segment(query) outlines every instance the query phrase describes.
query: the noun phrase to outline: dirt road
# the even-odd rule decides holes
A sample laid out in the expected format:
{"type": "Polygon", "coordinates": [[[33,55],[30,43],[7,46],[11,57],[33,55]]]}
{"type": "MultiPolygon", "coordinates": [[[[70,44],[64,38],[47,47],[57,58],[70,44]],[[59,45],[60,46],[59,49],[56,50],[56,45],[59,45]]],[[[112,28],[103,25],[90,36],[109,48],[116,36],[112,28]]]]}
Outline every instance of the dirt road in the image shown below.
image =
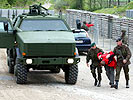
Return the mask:
{"type": "Polygon", "coordinates": [[[122,70],[121,77],[119,87],[119,89],[117,90],[113,88],[110,88],[108,84],[109,82],[105,74],[104,68],[103,67],[102,82],[102,86],[100,87],[94,87],[93,84],[94,81],[90,73],[90,71],[85,62],[85,56],[80,56],[81,60],[81,61],[79,64],[79,72],[78,81],[76,85],[66,85],[65,82],[64,78],[64,74],[62,71],[58,74],[51,74],[47,72],[40,71],[36,72],[33,72],[33,71],[28,74],[28,84],[24,85],[19,85],[15,83],[13,75],[8,73],[8,68],[6,62],[6,56],[5,49],[0,49],[0,100],[133,100],[133,64],[131,65],[130,66],[130,88],[128,89],[125,88],[125,81],[123,72],[122,70]]]}

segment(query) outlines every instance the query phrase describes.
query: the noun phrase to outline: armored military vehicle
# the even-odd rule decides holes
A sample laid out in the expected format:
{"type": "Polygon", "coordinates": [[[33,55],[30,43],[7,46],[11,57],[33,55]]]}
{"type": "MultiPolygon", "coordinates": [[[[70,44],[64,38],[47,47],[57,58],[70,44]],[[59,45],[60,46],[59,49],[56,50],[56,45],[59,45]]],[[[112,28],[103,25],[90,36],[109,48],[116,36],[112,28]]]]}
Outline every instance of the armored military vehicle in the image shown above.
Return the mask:
{"type": "Polygon", "coordinates": [[[28,74],[30,67],[34,70],[49,70],[54,73],[59,73],[61,68],[64,71],[65,75],[65,80],[67,84],[76,84],[78,75],[78,64],[80,60],[78,56],[78,52],[77,52],[75,40],[72,32],[67,24],[61,17],[56,16],[52,16],[47,12],[49,11],[40,5],[32,5],[34,6],[30,6],[30,10],[28,14],[23,14],[16,17],[12,22],[7,18],[0,18],[0,48],[7,48],[7,60],[9,68],[9,73],[13,73],[15,77],[16,83],[20,84],[24,84],[27,83],[27,72],[28,74]],[[42,10],[43,8],[44,12],[42,10]]]}

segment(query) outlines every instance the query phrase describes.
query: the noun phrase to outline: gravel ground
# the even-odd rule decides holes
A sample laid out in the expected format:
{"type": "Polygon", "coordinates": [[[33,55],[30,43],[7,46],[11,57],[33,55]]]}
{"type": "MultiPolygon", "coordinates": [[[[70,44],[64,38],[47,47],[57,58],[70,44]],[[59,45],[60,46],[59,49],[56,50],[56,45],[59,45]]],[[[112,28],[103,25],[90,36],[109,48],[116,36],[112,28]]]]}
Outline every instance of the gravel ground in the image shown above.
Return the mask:
{"type": "MultiPolygon", "coordinates": [[[[94,82],[94,80],[91,75],[90,70],[86,65],[85,60],[86,62],[86,57],[85,55],[81,55],[80,58],[81,58],[81,62],[78,64],[79,68],[79,73],[78,80],[76,85],[69,85],[65,84],[64,75],[63,71],[62,71],[58,74],[51,74],[48,72],[44,71],[40,71],[34,72],[36,71],[31,71],[28,75],[28,84],[24,85],[19,85],[15,83],[13,75],[8,73],[8,68],[6,62],[6,56],[5,49],[0,49],[0,100],[68,100],[66,99],[71,100],[133,100],[133,67],[133,63],[130,66],[130,87],[129,89],[125,88],[125,84],[124,73],[122,69],[119,85],[119,89],[117,90],[113,88],[110,88],[109,83],[109,82],[106,75],[105,76],[105,71],[103,67],[102,80],[102,85],[101,87],[97,87],[93,86],[94,82]]],[[[104,50],[108,51],[108,48],[104,48],[104,50]]],[[[133,62],[133,57],[131,58],[131,62],[133,62]]],[[[99,45],[97,46],[101,47],[103,46],[99,45]]],[[[114,44],[112,47],[115,46],[114,44]]]]}

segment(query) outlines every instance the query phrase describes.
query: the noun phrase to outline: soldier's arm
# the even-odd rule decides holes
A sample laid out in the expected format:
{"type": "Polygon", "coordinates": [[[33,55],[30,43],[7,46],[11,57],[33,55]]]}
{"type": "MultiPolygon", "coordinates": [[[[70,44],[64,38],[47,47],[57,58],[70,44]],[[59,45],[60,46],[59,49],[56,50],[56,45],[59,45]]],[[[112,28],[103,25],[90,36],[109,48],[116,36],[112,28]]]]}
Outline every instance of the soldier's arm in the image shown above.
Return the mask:
{"type": "Polygon", "coordinates": [[[126,49],[127,53],[126,60],[129,60],[130,59],[132,55],[130,50],[127,46],[126,49]]]}
{"type": "Polygon", "coordinates": [[[125,44],[128,45],[128,37],[126,37],[125,40],[125,44]]]}
{"type": "Polygon", "coordinates": [[[116,54],[116,49],[115,47],[113,51],[115,57],[116,54]]]}
{"type": "Polygon", "coordinates": [[[89,62],[91,58],[90,54],[90,50],[89,49],[86,59],[86,63],[88,63],[89,62]]]}
{"type": "Polygon", "coordinates": [[[101,49],[98,51],[103,53],[105,52],[101,49]]]}
{"type": "Polygon", "coordinates": [[[85,24],[85,28],[87,32],[89,29],[85,24]]]}

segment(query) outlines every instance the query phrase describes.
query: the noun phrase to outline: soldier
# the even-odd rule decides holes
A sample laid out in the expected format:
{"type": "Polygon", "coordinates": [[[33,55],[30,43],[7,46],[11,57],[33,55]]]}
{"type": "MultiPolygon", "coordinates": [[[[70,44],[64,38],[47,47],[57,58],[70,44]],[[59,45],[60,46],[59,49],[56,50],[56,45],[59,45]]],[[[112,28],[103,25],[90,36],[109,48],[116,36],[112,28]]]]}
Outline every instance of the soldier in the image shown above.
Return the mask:
{"type": "Polygon", "coordinates": [[[86,22],[84,20],[82,27],[80,27],[86,31],[90,30],[89,29],[86,25],[86,22]]]}
{"type": "Polygon", "coordinates": [[[92,60],[92,64],[90,66],[91,71],[92,75],[94,78],[95,79],[94,86],[96,86],[100,87],[101,85],[101,79],[102,67],[100,65],[99,58],[98,60],[97,55],[99,52],[103,52],[101,48],[100,50],[97,46],[96,48],[96,44],[94,42],[93,44],[92,42],[91,47],[88,51],[88,52],[87,56],[86,61],[88,68],[89,66],[88,62],[91,60],[92,60]],[[98,75],[98,79],[97,81],[96,68],[97,70],[98,75]],[[97,84],[98,81],[98,86],[97,84]]]}
{"type": "Polygon", "coordinates": [[[121,34],[122,43],[128,46],[128,37],[126,36],[126,32],[127,31],[123,30],[122,29],[121,34]]]}
{"type": "Polygon", "coordinates": [[[77,29],[81,29],[81,23],[79,19],[76,20],[77,29]]]}
{"type": "Polygon", "coordinates": [[[118,84],[120,76],[121,69],[123,68],[125,76],[126,82],[126,88],[129,88],[129,69],[128,65],[130,64],[130,61],[129,61],[131,57],[131,52],[129,48],[125,45],[122,44],[122,40],[123,39],[119,38],[115,41],[117,42],[117,46],[115,47],[113,51],[114,53],[117,57],[117,62],[116,73],[115,82],[116,80],[115,88],[118,89],[118,84]]]}

